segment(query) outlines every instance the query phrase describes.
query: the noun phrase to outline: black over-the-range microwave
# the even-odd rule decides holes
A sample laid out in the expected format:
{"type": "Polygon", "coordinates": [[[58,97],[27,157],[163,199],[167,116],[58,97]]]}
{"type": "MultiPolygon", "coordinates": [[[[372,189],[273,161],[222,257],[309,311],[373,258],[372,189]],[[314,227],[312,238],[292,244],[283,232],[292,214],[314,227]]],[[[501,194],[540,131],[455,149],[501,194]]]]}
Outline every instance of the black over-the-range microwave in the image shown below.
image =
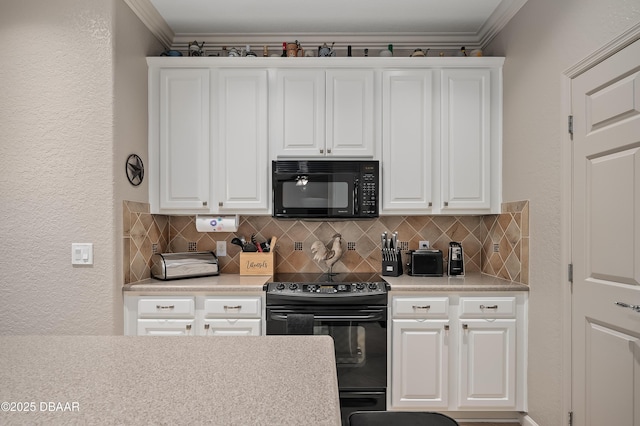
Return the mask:
{"type": "Polygon", "coordinates": [[[273,217],[282,218],[328,218],[354,219],[363,218],[374,218],[379,216],[379,161],[301,160],[279,160],[272,162],[273,217]]]}

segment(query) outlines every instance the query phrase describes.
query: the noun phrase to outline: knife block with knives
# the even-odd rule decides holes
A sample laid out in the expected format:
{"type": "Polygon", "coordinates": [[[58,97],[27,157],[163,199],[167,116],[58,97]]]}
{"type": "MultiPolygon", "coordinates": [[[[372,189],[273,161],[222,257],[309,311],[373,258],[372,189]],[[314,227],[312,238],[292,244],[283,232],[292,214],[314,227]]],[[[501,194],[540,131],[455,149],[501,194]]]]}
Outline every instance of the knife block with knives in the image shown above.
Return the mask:
{"type": "Polygon", "coordinates": [[[390,237],[387,232],[381,233],[382,254],[382,276],[399,276],[403,274],[401,251],[398,245],[398,233],[394,232],[390,237]]]}

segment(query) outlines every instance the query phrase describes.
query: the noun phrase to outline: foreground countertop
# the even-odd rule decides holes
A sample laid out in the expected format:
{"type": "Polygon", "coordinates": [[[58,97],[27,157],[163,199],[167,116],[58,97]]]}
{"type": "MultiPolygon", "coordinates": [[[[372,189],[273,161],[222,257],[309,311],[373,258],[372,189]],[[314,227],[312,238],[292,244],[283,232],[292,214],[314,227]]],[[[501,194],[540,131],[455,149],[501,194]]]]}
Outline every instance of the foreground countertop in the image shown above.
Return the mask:
{"type": "Polygon", "coordinates": [[[189,337],[75,336],[0,336],[0,424],[177,424],[246,425],[341,425],[333,340],[327,336],[189,337]]]}
{"type": "MultiPolygon", "coordinates": [[[[272,276],[251,276],[235,274],[221,274],[217,276],[164,281],[155,279],[150,279],[125,285],[122,290],[130,294],[159,293],[228,292],[262,292],[264,284],[271,280],[272,276]]],[[[529,291],[529,287],[525,284],[515,282],[479,273],[468,273],[463,277],[450,277],[446,275],[442,277],[416,277],[405,274],[398,277],[381,276],[381,278],[388,282],[392,291],[405,291],[409,292],[418,291],[458,292],[469,291],[529,291]]]]}

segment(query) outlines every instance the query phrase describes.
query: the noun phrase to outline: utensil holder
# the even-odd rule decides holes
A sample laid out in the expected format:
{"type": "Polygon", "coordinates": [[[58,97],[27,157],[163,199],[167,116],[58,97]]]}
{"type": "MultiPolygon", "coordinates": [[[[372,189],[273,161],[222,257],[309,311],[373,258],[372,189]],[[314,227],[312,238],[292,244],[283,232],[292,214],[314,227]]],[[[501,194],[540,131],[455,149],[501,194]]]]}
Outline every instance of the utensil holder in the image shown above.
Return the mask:
{"type": "Polygon", "coordinates": [[[396,277],[403,274],[402,260],[401,255],[401,250],[395,251],[389,251],[387,252],[383,251],[382,272],[382,276],[392,276],[396,277]],[[389,260],[385,260],[386,257],[389,260]]]}

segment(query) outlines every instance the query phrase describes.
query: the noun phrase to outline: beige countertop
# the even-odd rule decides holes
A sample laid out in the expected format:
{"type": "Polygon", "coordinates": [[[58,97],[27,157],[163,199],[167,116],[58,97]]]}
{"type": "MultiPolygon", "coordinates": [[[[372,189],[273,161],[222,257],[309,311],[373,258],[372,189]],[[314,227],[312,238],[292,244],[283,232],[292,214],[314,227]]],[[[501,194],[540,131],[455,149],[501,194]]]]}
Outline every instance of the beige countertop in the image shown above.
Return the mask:
{"type": "Polygon", "coordinates": [[[333,340],[327,336],[196,337],[64,336],[0,336],[0,424],[115,424],[177,424],[246,425],[340,425],[340,412],[333,340]]]}
{"type": "MultiPolygon", "coordinates": [[[[165,281],[154,279],[150,279],[125,285],[122,290],[130,294],[164,292],[173,293],[178,292],[182,293],[205,292],[262,292],[264,284],[271,280],[271,276],[251,276],[235,274],[222,274],[218,276],[165,281]]],[[[530,291],[527,285],[478,273],[469,273],[462,277],[416,277],[405,274],[398,277],[381,276],[389,283],[392,291],[433,291],[444,292],[449,291],[453,292],[472,291],[530,291]]]]}
{"type": "Polygon", "coordinates": [[[527,285],[502,279],[479,273],[469,273],[462,277],[451,277],[447,276],[439,277],[417,277],[406,275],[402,275],[398,277],[383,277],[390,285],[392,291],[403,292],[401,291],[414,292],[418,291],[441,292],[492,291],[530,291],[527,285]]]}
{"type": "Polygon", "coordinates": [[[228,292],[259,292],[263,291],[263,285],[271,279],[271,276],[256,276],[233,274],[221,274],[217,276],[171,280],[165,281],[151,278],[146,280],[124,285],[123,291],[128,292],[228,292]]]}

